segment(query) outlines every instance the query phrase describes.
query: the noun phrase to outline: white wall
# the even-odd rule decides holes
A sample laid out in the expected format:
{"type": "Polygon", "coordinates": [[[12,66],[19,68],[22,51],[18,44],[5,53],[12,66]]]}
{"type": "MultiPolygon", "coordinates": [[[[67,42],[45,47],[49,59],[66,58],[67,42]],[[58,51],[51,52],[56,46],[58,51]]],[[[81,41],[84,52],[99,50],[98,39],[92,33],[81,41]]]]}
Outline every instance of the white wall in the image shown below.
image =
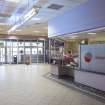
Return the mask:
{"type": "Polygon", "coordinates": [[[77,70],[79,71],[75,71],[75,81],[82,84],[87,85],[91,87],[93,87],[97,89],[105,91],[105,75],[102,75],[94,73],[86,72],[81,71],[77,70]]]}

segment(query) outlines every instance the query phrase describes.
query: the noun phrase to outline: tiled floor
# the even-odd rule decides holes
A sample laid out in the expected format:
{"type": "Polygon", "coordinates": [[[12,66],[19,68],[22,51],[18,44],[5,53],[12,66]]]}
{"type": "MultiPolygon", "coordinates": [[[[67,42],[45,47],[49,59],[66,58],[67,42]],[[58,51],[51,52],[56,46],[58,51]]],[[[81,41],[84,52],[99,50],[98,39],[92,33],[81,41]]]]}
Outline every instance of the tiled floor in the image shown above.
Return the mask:
{"type": "Polygon", "coordinates": [[[0,66],[0,105],[105,105],[105,103],[103,103],[91,97],[90,97],[72,89],[66,87],[62,85],[48,79],[44,78],[44,76],[43,75],[50,71],[50,65],[28,65],[30,66],[22,65],[3,65],[5,66],[0,66]]]}

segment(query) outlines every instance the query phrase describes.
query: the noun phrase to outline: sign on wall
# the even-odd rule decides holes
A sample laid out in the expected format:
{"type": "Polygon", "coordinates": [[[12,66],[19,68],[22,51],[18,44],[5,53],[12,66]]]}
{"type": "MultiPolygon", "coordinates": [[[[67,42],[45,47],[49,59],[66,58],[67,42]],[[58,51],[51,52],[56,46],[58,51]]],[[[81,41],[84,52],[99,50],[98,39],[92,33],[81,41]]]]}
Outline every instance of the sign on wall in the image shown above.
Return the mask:
{"type": "Polygon", "coordinates": [[[81,70],[94,72],[105,73],[105,44],[95,44],[91,45],[81,45],[80,48],[80,68],[81,70]]]}

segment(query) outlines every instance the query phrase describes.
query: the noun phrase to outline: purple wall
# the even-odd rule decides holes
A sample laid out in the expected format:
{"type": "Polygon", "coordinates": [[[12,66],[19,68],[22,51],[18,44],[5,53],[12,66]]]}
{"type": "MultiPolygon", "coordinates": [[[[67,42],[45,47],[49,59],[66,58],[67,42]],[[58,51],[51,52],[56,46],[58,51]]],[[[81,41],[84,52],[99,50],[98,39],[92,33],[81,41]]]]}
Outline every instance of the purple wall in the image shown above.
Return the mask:
{"type": "Polygon", "coordinates": [[[105,0],[87,0],[89,1],[85,3],[78,6],[79,7],[74,7],[73,9],[66,12],[65,13],[58,16],[54,18],[48,22],[48,33],[49,37],[65,34],[76,32],[86,31],[87,30],[105,26],[105,0]]]}

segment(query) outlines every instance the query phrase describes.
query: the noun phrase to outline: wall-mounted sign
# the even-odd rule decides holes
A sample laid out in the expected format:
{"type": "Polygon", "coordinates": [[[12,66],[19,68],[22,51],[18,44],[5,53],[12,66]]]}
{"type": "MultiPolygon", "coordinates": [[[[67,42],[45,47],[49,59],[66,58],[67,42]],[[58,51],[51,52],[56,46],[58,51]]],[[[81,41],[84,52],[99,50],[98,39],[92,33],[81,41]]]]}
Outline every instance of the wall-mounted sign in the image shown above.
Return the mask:
{"type": "Polygon", "coordinates": [[[105,73],[105,44],[95,44],[91,45],[81,45],[80,50],[80,69],[82,70],[96,72],[105,73]]]}

